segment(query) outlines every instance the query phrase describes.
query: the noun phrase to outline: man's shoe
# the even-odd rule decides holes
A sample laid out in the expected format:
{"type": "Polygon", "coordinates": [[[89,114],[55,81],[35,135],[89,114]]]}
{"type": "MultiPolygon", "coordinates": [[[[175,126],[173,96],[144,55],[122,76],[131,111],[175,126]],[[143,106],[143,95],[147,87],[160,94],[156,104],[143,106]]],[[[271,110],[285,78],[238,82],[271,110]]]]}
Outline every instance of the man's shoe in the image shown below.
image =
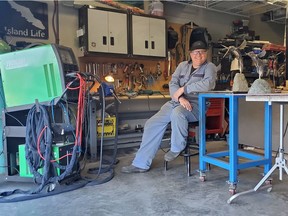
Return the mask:
{"type": "Polygon", "coordinates": [[[173,160],[177,158],[179,156],[180,152],[172,152],[170,149],[170,151],[166,153],[164,157],[165,161],[169,161],[168,162],[173,160]]]}
{"type": "Polygon", "coordinates": [[[121,172],[124,173],[141,173],[149,171],[147,170],[149,169],[144,169],[136,167],[132,165],[130,165],[128,166],[122,167],[121,172]]]}

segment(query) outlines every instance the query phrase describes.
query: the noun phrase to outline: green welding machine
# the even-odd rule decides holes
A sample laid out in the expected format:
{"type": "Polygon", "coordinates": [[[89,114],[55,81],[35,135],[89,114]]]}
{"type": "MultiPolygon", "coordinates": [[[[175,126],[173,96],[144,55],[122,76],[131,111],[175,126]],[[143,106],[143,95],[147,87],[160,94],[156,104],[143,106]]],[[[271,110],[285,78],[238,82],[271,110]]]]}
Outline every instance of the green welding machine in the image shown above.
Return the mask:
{"type": "MultiPolygon", "coordinates": [[[[64,142],[61,146],[58,142],[58,145],[54,145],[52,146],[53,156],[57,161],[58,164],[62,166],[66,166],[70,163],[71,157],[73,150],[74,143],[64,144],[64,142]],[[59,158],[63,158],[59,160],[57,160],[59,158]],[[67,157],[64,156],[68,155],[67,156],[67,157]]],[[[23,144],[18,146],[19,153],[18,154],[19,171],[19,175],[22,177],[33,177],[33,175],[30,170],[25,156],[26,155],[25,150],[25,144],[23,144]]],[[[59,175],[63,173],[63,169],[56,168],[56,174],[59,175]]],[[[40,174],[43,174],[43,168],[39,168],[41,169],[37,170],[40,174]]],[[[74,165],[73,170],[73,172],[75,172],[78,166],[74,165]]]]}
{"type": "Polygon", "coordinates": [[[72,49],[64,46],[53,44],[43,45],[12,52],[0,54],[0,70],[5,100],[5,104],[6,108],[15,107],[31,107],[35,102],[37,100],[42,103],[51,103],[51,101],[57,102],[60,98],[65,97],[65,100],[77,100],[78,95],[78,91],[67,90],[67,84],[76,78],[66,75],[78,71],[78,65],[72,49]]]}

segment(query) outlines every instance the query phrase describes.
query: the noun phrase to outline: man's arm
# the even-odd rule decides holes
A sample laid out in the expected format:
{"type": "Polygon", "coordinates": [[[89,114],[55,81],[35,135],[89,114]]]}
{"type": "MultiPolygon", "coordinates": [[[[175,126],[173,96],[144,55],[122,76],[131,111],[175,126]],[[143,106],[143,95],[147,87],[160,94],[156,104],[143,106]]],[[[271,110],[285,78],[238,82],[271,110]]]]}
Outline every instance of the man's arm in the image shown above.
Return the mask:
{"type": "Polygon", "coordinates": [[[180,74],[186,67],[188,68],[187,62],[181,62],[177,67],[175,71],[172,75],[171,79],[169,83],[169,90],[170,96],[174,101],[178,101],[179,97],[184,93],[184,88],[182,87],[180,87],[180,74]]]}

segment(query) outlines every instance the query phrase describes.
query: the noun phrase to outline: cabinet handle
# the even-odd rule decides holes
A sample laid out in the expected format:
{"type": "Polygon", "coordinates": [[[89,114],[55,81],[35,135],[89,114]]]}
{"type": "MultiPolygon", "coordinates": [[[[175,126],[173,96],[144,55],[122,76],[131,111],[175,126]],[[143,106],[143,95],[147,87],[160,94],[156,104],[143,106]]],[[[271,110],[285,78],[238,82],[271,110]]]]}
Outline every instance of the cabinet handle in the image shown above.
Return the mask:
{"type": "Polygon", "coordinates": [[[107,37],[105,36],[103,36],[103,45],[107,45],[107,37]]]}
{"type": "Polygon", "coordinates": [[[110,37],[110,45],[114,46],[114,37],[110,37]]]}
{"type": "Polygon", "coordinates": [[[151,48],[154,49],[155,49],[155,42],[153,41],[151,41],[151,48]]]}
{"type": "Polygon", "coordinates": [[[148,49],[148,42],[149,41],[145,40],[145,49],[148,49]]]}

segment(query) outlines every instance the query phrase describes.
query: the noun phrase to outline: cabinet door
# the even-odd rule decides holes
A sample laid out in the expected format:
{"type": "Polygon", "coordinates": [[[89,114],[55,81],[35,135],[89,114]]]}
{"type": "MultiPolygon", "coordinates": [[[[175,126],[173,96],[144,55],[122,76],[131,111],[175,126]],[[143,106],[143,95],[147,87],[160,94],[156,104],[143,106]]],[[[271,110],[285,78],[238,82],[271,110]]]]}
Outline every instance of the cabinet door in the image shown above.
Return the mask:
{"type": "Polygon", "coordinates": [[[150,26],[149,32],[150,32],[149,44],[150,50],[150,56],[165,57],[166,57],[166,29],[165,20],[162,19],[150,18],[149,26],[150,26]]]}
{"type": "Polygon", "coordinates": [[[145,17],[137,16],[132,15],[132,37],[133,35],[132,42],[133,48],[132,48],[134,56],[135,55],[147,55],[147,57],[150,53],[149,52],[150,47],[149,38],[149,18],[145,17]]]}
{"type": "Polygon", "coordinates": [[[88,9],[88,51],[91,52],[108,52],[108,12],[99,10],[92,9],[88,9]]]}
{"type": "Polygon", "coordinates": [[[133,55],[142,55],[160,57],[166,57],[166,23],[164,19],[151,18],[149,17],[136,16],[132,15],[132,35],[133,55]]]}
{"type": "Polygon", "coordinates": [[[108,49],[110,53],[128,54],[126,53],[128,53],[127,48],[128,50],[127,39],[127,14],[119,13],[109,12],[108,20],[108,24],[109,28],[108,27],[109,35],[108,33],[109,38],[108,41],[109,47],[108,49]]]}

